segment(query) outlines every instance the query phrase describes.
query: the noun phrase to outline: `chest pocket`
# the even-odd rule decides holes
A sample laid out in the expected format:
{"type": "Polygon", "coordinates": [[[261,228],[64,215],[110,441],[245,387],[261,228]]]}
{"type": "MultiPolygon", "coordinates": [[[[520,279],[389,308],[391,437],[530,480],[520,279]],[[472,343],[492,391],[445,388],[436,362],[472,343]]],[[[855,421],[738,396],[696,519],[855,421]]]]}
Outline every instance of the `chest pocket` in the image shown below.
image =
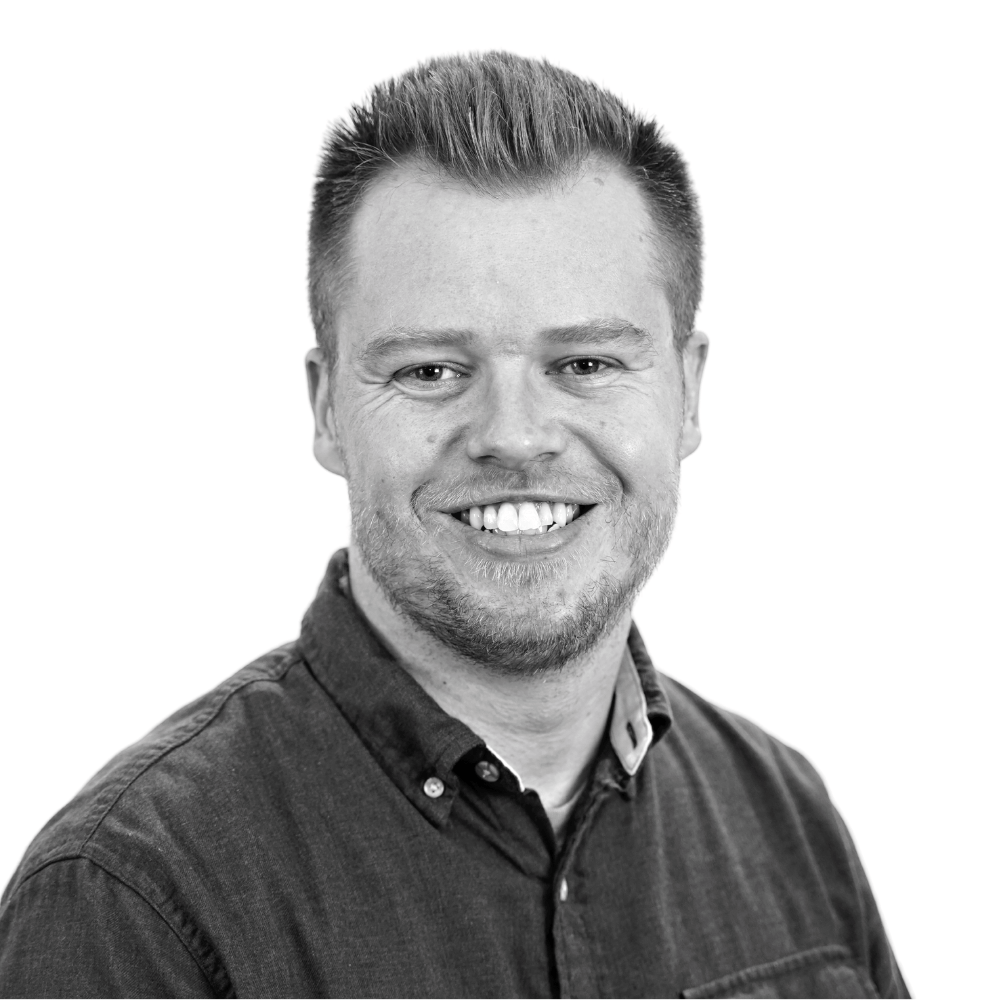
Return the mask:
{"type": "Polygon", "coordinates": [[[700,986],[684,990],[681,996],[685,998],[777,998],[877,998],[878,994],[866,972],[856,964],[848,949],[841,946],[826,946],[802,952],[768,963],[734,973],[700,986]]]}

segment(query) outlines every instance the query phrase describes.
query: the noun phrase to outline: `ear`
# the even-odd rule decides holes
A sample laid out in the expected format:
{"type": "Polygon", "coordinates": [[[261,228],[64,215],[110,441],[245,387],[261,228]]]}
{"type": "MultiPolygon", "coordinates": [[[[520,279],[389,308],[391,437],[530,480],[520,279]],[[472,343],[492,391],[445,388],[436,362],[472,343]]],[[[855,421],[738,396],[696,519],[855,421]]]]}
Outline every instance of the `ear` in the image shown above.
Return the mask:
{"type": "Polygon", "coordinates": [[[316,459],[327,470],[341,476],[345,476],[345,470],[339,435],[335,421],[331,401],[330,371],[323,354],[319,348],[313,348],[306,354],[306,369],[310,402],[314,417],[315,430],[313,448],[316,459]]]}
{"type": "Polygon", "coordinates": [[[685,378],[684,423],[681,442],[680,457],[685,458],[696,450],[701,440],[698,409],[701,380],[707,356],[709,343],[706,334],[696,330],[691,335],[684,346],[682,360],[685,378]]]}

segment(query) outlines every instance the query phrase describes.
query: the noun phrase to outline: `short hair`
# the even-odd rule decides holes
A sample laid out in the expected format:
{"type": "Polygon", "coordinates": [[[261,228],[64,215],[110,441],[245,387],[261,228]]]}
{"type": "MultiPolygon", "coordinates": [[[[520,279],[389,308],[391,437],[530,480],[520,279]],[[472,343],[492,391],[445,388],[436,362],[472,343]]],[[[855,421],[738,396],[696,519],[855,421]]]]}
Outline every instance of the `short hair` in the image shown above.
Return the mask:
{"type": "Polygon", "coordinates": [[[701,224],[696,200],[683,159],[653,119],[640,116],[611,93],[547,62],[496,52],[434,59],[374,88],[364,103],[352,106],[348,117],[332,125],[325,143],[315,185],[310,229],[309,276],[310,308],[318,342],[331,366],[336,356],[333,325],[338,285],[348,280],[350,224],[365,191],[381,173],[404,162],[417,161],[486,193],[529,191],[573,172],[589,156],[597,154],[618,164],[642,191],[661,240],[665,281],[676,345],[681,348],[691,332],[701,292],[701,224]]]}

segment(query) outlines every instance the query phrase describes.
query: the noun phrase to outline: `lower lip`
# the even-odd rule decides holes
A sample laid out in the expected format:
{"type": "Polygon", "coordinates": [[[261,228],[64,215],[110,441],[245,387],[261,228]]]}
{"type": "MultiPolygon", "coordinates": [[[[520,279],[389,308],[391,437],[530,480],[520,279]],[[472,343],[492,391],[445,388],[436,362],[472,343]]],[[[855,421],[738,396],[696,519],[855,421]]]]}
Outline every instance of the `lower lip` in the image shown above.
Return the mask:
{"type": "Polygon", "coordinates": [[[580,532],[587,515],[582,515],[563,528],[541,534],[526,535],[494,533],[484,529],[475,529],[449,514],[438,514],[446,522],[441,526],[450,534],[454,532],[458,540],[490,554],[509,558],[541,556],[554,552],[573,541],[580,532]]]}

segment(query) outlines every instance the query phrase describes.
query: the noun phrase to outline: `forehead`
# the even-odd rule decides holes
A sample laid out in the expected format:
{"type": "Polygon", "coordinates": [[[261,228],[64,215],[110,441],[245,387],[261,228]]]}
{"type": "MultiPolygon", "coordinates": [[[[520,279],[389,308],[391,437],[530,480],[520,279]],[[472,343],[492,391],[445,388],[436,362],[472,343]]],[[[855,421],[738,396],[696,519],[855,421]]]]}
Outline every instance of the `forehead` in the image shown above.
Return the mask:
{"type": "Polygon", "coordinates": [[[492,195],[414,165],[394,169],[370,186],[352,222],[350,279],[338,313],[338,335],[355,340],[391,326],[442,326],[518,336],[539,329],[585,320],[615,317],[670,336],[670,320],[654,224],[638,186],[615,165],[589,161],[575,174],[538,190],[492,195]]]}

